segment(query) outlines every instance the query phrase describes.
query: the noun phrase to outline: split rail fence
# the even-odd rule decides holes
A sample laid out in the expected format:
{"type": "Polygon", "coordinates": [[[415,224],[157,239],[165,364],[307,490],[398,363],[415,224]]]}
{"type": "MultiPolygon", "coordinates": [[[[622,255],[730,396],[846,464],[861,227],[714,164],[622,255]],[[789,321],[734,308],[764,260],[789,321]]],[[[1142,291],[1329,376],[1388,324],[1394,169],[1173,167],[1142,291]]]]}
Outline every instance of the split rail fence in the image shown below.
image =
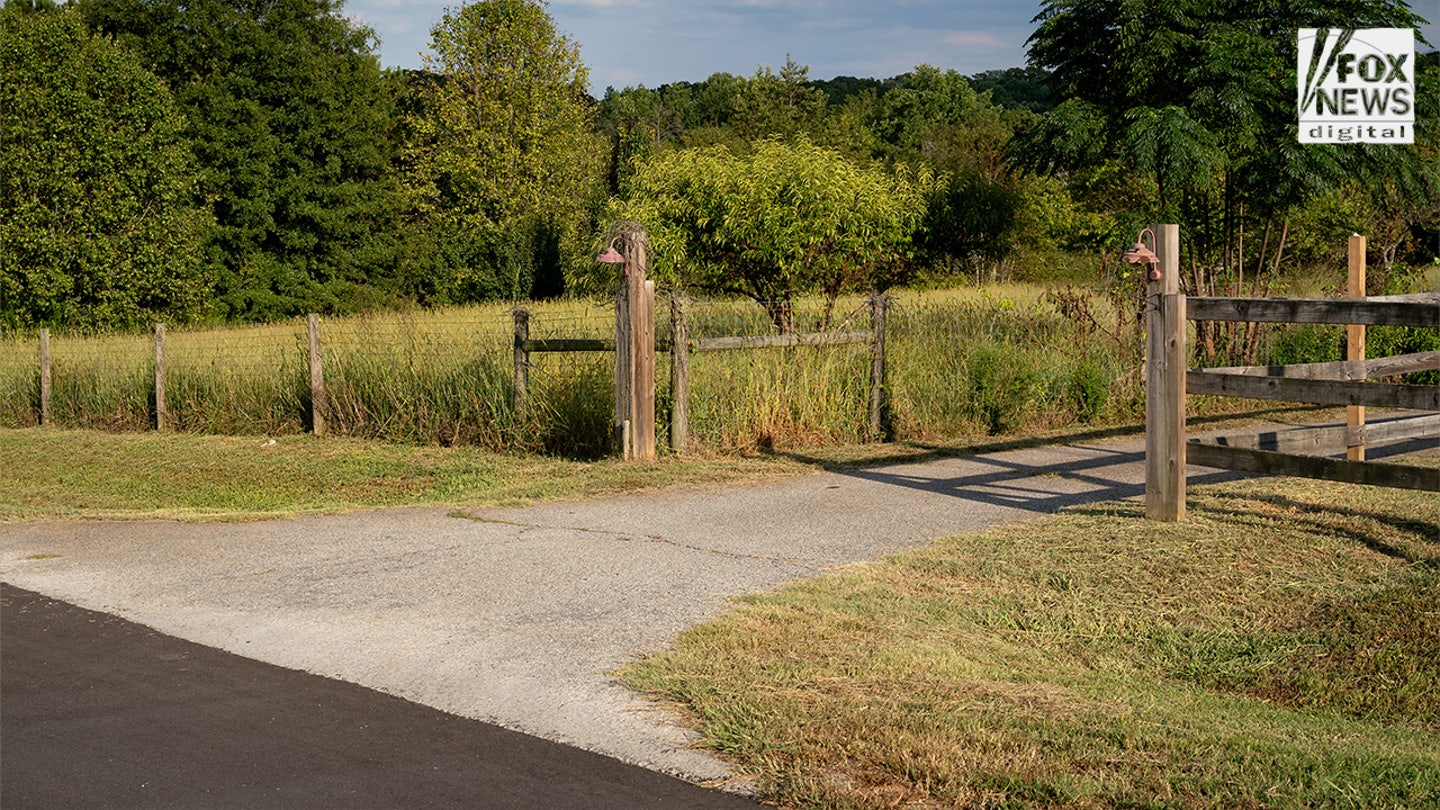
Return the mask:
{"type": "MultiPolygon", "coordinates": [[[[871,356],[868,398],[870,432],[876,436],[884,435],[886,428],[885,372],[886,368],[885,334],[889,297],[877,296],[870,299],[871,329],[770,335],[739,335],[690,338],[689,333],[690,298],[679,292],[669,295],[671,334],[669,339],[655,338],[652,325],[648,333],[651,364],[654,354],[669,354],[670,361],[671,402],[669,432],[670,450],[681,454],[690,445],[690,361],[693,354],[730,351],[854,345],[870,345],[871,356]]],[[[523,416],[528,410],[528,382],[532,354],[556,352],[617,352],[617,346],[628,343],[625,334],[613,339],[530,338],[530,311],[518,307],[514,312],[514,410],[523,416]]],[[[622,416],[617,410],[616,444],[627,457],[653,457],[655,385],[652,366],[648,372],[641,371],[639,388],[645,392],[641,406],[622,416]]],[[[632,397],[619,384],[625,377],[624,368],[617,368],[616,402],[621,403],[632,397]]],[[[653,308],[653,290],[645,301],[653,308]]],[[[653,310],[644,317],[653,325],[653,310]]]]}
{"type": "Polygon", "coordinates": [[[1440,293],[1364,298],[1364,238],[1351,237],[1349,298],[1339,299],[1280,299],[1189,297],[1178,293],[1178,225],[1154,226],[1163,277],[1147,289],[1147,445],[1146,513],[1152,520],[1175,521],[1184,519],[1186,463],[1214,468],[1440,492],[1440,468],[1364,461],[1366,444],[1440,437],[1440,386],[1387,383],[1372,380],[1440,368],[1440,351],[1366,360],[1363,327],[1377,325],[1440,328],[1440,293]],[[1348,325],[1347,361],[1293,365],[1187,369],[1186,321],[1327,324],[1348,325]],[[1186,438],[1185,399],[1187,393],[1348,407],[1348,423],[1198,439],[1186,438]],[[1365,424],[1366,407],[1425,412],[1365,424]],[[1346,450],[1347,459],[1326,457],[1346,450]]]}

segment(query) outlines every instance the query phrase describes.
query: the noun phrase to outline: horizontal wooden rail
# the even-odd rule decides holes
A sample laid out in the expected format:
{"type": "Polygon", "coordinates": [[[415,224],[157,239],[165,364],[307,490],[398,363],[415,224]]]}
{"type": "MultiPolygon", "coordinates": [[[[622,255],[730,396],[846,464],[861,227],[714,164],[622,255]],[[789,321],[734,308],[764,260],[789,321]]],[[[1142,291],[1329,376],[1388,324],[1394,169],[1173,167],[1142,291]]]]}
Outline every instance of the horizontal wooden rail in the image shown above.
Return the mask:
{"type": "Polygon", "coordinates": [[[1303,477],[1358,484],[1436,492],[1440,492],[1440,469],[1405,465],[1286,454],[1250,448],[1211,445],[1193,441],[1187,445],[1187,462],[1193,465],[1274,475],[1303,477]]]}
{"type": "Polygon", "coordinates": [[[1186,375],[1186,393],[1194,394],[1325,405],[1356,405],[1408,410],[1440,411],[1440,386],[1421,386],[1276,377],[1264,377],[1247,374],[1206,371],[1189,371],[1186,375]]]}
{"type": "Polygon", "coordinates": [[[1289,453],[1325,454],[1344,451],[1349,447],[1440,436],[1440,413],[1420,416],[1406,416],[1354,426],[1339,424],[1284,429],[1192,439],[1196,443],[1215,446],[1233,447],[1289,453]]]}
{"type": "Polygon", "coordinates": [[[874,340],[873,332],[865,331],[849,332],[788,334],[765,336],[739,336],[693,339],[690,343],[693,351],[702,352],[749,349],[778,348],[801,346],[821,346],[870,343],[874,340]]]}
{"type": "Polygon", "coordinates": [[[1413,303],[1425,303],[1434,306],[1440,306],[1440,292],[1424,292],[1407,294],[1386,296],[1370,296],[1365,299],[1369,301],[1413,303]]]}
{"type": "Polygon", "coordinates": [[[1426,300],[1380,301],[1365,299],[1289,299],[1189,297],[1187,303],[1188,319],[1194,321],[1347,324],[1410,326],[1440,328],[1440,304],[1426,300]]]}
{"type": "Polygon", "coordinates": [[[536,353],[551,352],[615,352],[616,344],[615,339],[528,339],[517,341],[516,345],[523,351],[536,353]]]}
{"type": "MultiPolygon", "coordinates": [[[[872,343],[872,332],[844,332],[840,333],[817,333],[762,336],[733,336],[691,339],[687,342],[692,352],[707,352],[750,349],[783,348],[800,346],[807,347],[872,343]]],[[[520,351],[532,353],[557,352],[613,352],[616,346],[614,339],[522,339],[515,342],[520,351]]],[[[662,353],[669,352],[672,347],[668,341],[656,340],[655,350],[662,353]]]]}
{"type": "Polygon", "coordinates": [[[1206,373],[1233,374],[1250,376],[1343,381],[1367,380],[1400,375],[1421,371],[1440,369],[1440,350],[1399,356],[1358,361],[1345,361],[1274,366],[1248,366],[1212,368],[1204,369],[1206,373]]]}

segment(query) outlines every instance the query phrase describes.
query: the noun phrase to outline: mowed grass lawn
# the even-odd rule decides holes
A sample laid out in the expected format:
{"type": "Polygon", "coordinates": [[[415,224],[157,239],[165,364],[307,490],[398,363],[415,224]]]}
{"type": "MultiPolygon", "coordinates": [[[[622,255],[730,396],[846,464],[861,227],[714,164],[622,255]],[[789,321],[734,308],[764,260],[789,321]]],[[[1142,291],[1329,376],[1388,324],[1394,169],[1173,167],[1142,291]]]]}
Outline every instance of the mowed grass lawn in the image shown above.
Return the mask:
{"type": "MultiPolygon", "coordinates": [[[[740,600],[729,613],[624,669],[622,679],[673,704],[768,802],[807,808],[1058,807],[1440,807],[1440,500],[1433,494],[1283,479],[1256,479],[1191,489],[1187,522],[1149,523],[1136,503],[1099,503],[997,531],[942,540],[919,550],[740,600]]],[[[229,437],[27,429],[0,431],[0,519],[105,518],[245,519],[399,505],[473,506],[589,496],[690,483],[729,482],[803,473],[814,467],[776,458],[666,459],[658,463],[578,462],[460,448],[417,447],[330,437],[229,437]]],[[[906,450],[871,448],[835,452],[834,462],[906,450]]]]}
{"type": "Polygon", "coordinates": [[[312,435],[222,436],[175,433],[134,433],[29,428],[0,430],[0,522],[54,518],[108,519],[251,520],[402,506],[480,507],[517,505],[544,500],[570,500],[683,485],[762,480],[806,471],[807,465],[781,458],[698,457],[653,464],[625,463],[615,459],[586,462],[522,453],[498,453],[475,447],[421,446],[346,437],[317,437],[312,435]]]}
{"type": "Polygon", "coordinates": [[[1440,501],[1435,495],[1286,479],[1260,479],[1192,489],[1187,522],[1167,525],[1145,521],[1141,504],[1098,504],[990,533],[951,538],[922,549],[741,600],[728,615],[684,634],[671,649],[630,665],[621,674],[629,684],[672,702],[691,717],[707,746],[735,762],[764,798],[789,808],[1055,807],[1256,808],[1440,808],[1440,501]]]}

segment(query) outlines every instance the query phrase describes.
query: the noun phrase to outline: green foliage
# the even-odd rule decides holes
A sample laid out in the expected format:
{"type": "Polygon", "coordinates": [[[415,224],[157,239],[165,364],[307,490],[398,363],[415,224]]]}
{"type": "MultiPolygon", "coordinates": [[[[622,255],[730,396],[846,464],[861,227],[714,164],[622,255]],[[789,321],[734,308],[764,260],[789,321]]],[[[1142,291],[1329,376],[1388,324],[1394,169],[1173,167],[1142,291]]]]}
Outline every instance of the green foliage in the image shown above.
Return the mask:
{"type": "Polygon", "coordinates": [[[824,92],[808,85],[808,67],[797,63],[787,55],[786,63],[777,75],[768,67],[761,67],[746,81],[740,85],[734,97],[731,124],[743,138],[749,141],[772,137],[790,137],[815,132],[828,100],[824,92]]]}
{"type": "MultiPolygon", "coordinates": [[[[1214,3],[1201,0],[1118,2],[1111,0],[1052,0],[1044,4],[1029,44],[1031,64],[1052,71],[1052,85],[1064,100],[1016,142],[1014,151],[1022,164],[1034,169],[1063,171],[1091,210],[1148,221],[1180,222],[1183,228],[1187,287],[1197,294],[1236,294],[1247,280],[1246,294],[1265,294],[1292,241],[1289,218],[1301,205],[1348,182],[1375,192],[1378,210],[1407,210],[1419,200],[1433,200],[1440,172],[1423,143],[1412,148],[1298,144],[1294,129],[1296,28],[1301,27],[1412,27],[1419,19],[1400,0],[1321,0],[1299,4],[1278,0],[1254,3],[1214,3]]],[[[1232,352],[1237,361],[1251,359],[1255,347],[1206,332],[1201,339],[1209,363],[1218,350],[1232,352]]],[[[1416,95],[1426,97],[1423,81],[1416,95]]]]}
{"type": "Polygon", "coordinates": [[[30,14],[9,6],[0,13],[0,235],[0,325],[12,328],[42,324],[90,329],[125,327],[153,318],[186,319],[201,310],[210,284],[199,259],[202,234],[208,223],[194,180],[195,162],[182,133],[186,122],[165,84],[115,42],[90,35],[76,11],[68,10],[30,14]]]}
{"type": "Polygon", "coordinates": [[[777,328],[789,332],[794,298],[805,292],[821,292],[830,302],[849,290],[884,290],[903,277],[911,260],[912,240],[934,178],[928,170],[888,172],[854,165],[839,154],[801,139],[792,144],[771,140],[759,142],[749,155],[736,155],[721,147],[661,153],[637,167],[625,200],[614,207],[615,216],[644,223],[655,248],[657,278],[683,287],[749,296],[767,307],[777,328]]]}
{"type": "Polygon", "coordinates": [[[1283,330],[1276,336],[1268,358],[1268,365],[1286,365],[1340,361],[1344,359],[1345,337],[1344,327],[1327,325],[1299,325],[1283,330]]]}
{"type": "Polygon", "coordinates": [[[310,311],[350,311],[415,296],[417,280],[425,275],[428,251],[416,245],[391,168],[395,156],[390,137],[396,88],[370,51],[371,32],[346,19],[337,0],[82,0],[80,7],[92,25],[140,53],[152,70],[169,82],[189,120],[186,132],[200,160],[202,185],[213,202],[216,224],[208,239],[207,259],[219,268],[219,297],[228,319],[267,320],[310,311]]]}
{"type": "Polygon", "coordinates": [[[974,171],[944,177],[929,199],[919,243],[931,261],[938,264],[952,261],[962,267],[979,267],[982,262],[994,262],[1004,257],[1014,246],[1018,210],[1022,204],[1020,192],[1011,184],[990,179],[974,171]]]}
{"type": "Polygon", "coordinates": [[[407,119],[411,135],[405,154],[410,173],[406,181],[411,197],[432,231],[442,234],[446,248],[442,294],[449,301],[528,297],[560,274],[560,264],[583,255],[581,240],[602,176],[602,144],[593,132],[586,90],[587,72],[572,41],[558,34],[543,5],[533,0],[486,0],[447,11],[434,28],[421,110],[407,119]]]}
{"type": "MultiPolygon", "coordinates": [[[[1417,327],[1379,326],[1367,328],[1367,355],[1374,358],[1397,356],[1416,353],[1440,351],[1440,330],[1417,327]]],[[[1402,381],[1413,385],[1440,385],[1440,370],[1417,372],[1405,376],[1402,381]]]]}
{"type": "Polygon", "coordinates": [[[1018,120],[993,104],[988,95],[976,92],[961,74],[924,65],[895,81],[873,105],[869,126],[887,159],[899,163],[923,163],[946,175],[928,201],[922,245],[929,263],[951,270],[974,270],[978,277],[982,267],[992,266],[1010,254],[1022,232],[1021,209],[1027,205],[1029,184],[1006,167],[1005,151],[1018,120]]]}
{"type": "Polygon", "coordinates": [[[893,159],[920,159],[942,171],[967,170],[994,179],[1002,173],[1005,147],[1012,130],[1002,116],[1002,110],[974,90],[963,76],[952,70],[943,71],[928,65],[922,65],[898,80],[896,85],[877,101],[872,128],[893,159]]]}
{"type": "Polygon", "coordinates": [[[992,101],[1003,108],[1038,113],[1046,112],[1054,107],[1048,85],[1049,73],[1040,67],[1030,66],[980,72],[969,78],[969,84],[979,93],[990,93],[992,101]]]}

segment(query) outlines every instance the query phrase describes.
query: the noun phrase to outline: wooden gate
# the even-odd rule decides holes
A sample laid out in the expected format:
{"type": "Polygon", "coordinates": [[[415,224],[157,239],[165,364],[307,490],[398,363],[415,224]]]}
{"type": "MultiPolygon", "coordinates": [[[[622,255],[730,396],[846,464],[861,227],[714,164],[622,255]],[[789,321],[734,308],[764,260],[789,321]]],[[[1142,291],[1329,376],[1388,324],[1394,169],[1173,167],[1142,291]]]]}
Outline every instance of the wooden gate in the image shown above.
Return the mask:
{"type": "Polygon", "coordinates": [[[1440,492],[1440,469],[1366,461],[1352,449],[1383,441],[1440,438],[1440,386],[1402,385],[1371,380],[1418,371],[1440,369],[1440,352],[1426,352],[1396,357],[1298,365],[1186,369],[1186,321],[1212,321],[1405,326],[1440,329],[1440,293],[1368,298],[1358,296],[1341,299],[1280,299],[1188,297],[1178,293],[1178,226],[1154,226],[1163,275],[1147,289],[1147,456],[1146,513],[1151,520],[1182,521],[1185,508],[1185,469],[1187,462],[1209,467],[1440,492]],[[1186,440],[1185,397],[1187,393],[1351,407],[1352,424],[1315,427],[1186,440]],[[1361,409],[1367,406],[1424,412],[1365,425],[1361,409]],[[1330,458],[1323,455],[1352,448],[1349,459],[1330,458]]]}

